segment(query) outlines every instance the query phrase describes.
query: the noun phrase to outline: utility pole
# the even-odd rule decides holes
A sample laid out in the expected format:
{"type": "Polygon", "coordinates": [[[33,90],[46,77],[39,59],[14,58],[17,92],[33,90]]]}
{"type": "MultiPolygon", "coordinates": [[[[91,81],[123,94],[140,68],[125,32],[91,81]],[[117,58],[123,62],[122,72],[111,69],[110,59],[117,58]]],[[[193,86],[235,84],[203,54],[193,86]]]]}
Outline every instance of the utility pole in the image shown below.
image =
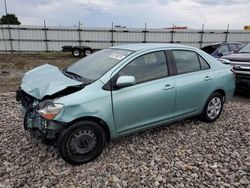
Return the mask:
{"type": "Polygon", "coordinates": [[[225,33],[226,33],[225,40],[226,43],[228,40],[229,28],[229,23],[227,26],[227,29],[225,33]]]}
{"type": "Polygon", "coordinates": [[[204,22],[202,25],[202,29],[200,33],[201,35],[200,42],[199,40],[200,46],[201,49],[202,47],[203,42],[204,28],[204,22]]]}
{"type": "Polygon", "coordinates": [[[5,12],[7,17],[7,7],[6,0],[4,0],[5,8],[5,12]]]}
{"type": "Polygon", "coordinates": [[[5,7],[6,19],[8,23],[8,29],[9,39],[11,51],[12,54],[13,52],[13,46],[11,37],[11,33],[10,29],[7,14],[8,16],[7,5],[6,0],[4,0],[5,7]]]}

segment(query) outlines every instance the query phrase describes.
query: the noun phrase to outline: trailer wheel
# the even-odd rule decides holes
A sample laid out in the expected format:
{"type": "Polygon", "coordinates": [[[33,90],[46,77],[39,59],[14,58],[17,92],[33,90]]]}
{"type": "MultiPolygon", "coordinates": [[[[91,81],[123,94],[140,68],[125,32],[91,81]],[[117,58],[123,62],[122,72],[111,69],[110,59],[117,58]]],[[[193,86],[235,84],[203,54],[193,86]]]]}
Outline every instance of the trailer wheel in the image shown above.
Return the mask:
{"type": "Polygon", "coordinates": [[[76,48],[72,50],[72,55],[75,57],[80,57],[81,55],[81,50],[76,48]]]}
{"type": "Polygon", "coordinates": [[[88,55],[92,54],[92,50],[88,48],[86,49],[84,49],[84,56],[88,56],[88,55]]]}

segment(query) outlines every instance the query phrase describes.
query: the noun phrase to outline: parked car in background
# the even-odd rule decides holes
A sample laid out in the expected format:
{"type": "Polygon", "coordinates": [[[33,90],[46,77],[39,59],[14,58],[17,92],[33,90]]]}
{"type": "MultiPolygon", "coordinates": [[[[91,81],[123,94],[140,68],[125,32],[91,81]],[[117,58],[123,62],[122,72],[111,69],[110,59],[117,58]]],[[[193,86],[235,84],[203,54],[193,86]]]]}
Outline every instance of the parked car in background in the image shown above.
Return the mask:
{"type": "Polygon", "coordinates": [[[62,46],[62,51],[65,52],[70,51],[74,57],[80,57],[81,55],[86,56],[90,55],[90,53],[91,55],[93,51],[90,47],[86,46],[75,46],[65,45],[67,46],[62,46]]]}
{"type": "Polygon", "coordinates": [[[219,58],[223,56],[224,55],[226,55],[232,53],[236,50],[237,50],[241,49],[244,45],[244,44],[237,42],[230,42],[226,43],[216,43],[205,46],[200,49],[202,50],[216,58],[219,58]]]}
{"type": "Polygon", "coordinates": [[[231,54],[223,56],[222,57],[220,60],[222,63],[229,64],[233,66],[233,69],[236,75],[236,87],[239,89],[245,89],[250,90],[250,43],[248,43],[248,44],[238,51],[238,52],[231,54]]]}
{"type": "Polygon", "coordinates": [[[70,164],[81,164],[92,160],[100,155],[107,141],[120,136],[194,116],[199,116],[204,122],[213,122],[219,117],[222,111],[224,102],[232,97],[235,89],[235,79],[230,66],[220,63],[206,53],[196,48],[186,46],[170,44],[150,44],[134,44],[118,46],[104,49],[82,59],[63,70],[48,64],[40,66],[26,73],[22,80],[21,87],[17,92],[16,98],[23,105],[24,119],[24,128],[41,138],[55,141],[59,152],[62,158],[70,164]]]}

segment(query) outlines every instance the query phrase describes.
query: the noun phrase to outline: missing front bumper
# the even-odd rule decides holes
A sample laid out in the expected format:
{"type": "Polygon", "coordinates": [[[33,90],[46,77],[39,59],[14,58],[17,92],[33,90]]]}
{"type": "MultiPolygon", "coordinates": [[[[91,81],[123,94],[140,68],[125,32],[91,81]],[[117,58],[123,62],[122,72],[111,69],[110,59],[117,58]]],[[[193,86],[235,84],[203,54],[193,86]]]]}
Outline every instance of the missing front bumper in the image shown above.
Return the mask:
{"type": "Polygon", "coordinates": [[[40,116],[37,116],[33,114],[26,112],[24,118],[24,129],[30,132],[32,136],[33,136],[39,139],[46,140],[55,140],[57,136],[66,126],[66,124],[61,122],[55,121],[49,121],[45,119],[40,116]]]}

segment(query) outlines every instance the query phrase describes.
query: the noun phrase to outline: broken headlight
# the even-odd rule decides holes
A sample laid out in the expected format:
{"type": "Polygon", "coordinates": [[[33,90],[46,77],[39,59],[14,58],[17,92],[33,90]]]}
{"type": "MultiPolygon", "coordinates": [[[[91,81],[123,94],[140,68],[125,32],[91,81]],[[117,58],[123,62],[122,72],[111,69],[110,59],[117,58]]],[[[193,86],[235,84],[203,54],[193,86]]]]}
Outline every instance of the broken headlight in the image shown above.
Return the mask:
{"type": "Polygon", "coordinates": [[[44,105],[42,106],[44,107],[39,110],[38,111],[38,112],[44,119],[51,120],[55,118],[58,113],[59,115],[59,113],[63,108],[63,104],[55,103],[54,103],[50,101],[51,102],[48,102],[44,105]]]}

